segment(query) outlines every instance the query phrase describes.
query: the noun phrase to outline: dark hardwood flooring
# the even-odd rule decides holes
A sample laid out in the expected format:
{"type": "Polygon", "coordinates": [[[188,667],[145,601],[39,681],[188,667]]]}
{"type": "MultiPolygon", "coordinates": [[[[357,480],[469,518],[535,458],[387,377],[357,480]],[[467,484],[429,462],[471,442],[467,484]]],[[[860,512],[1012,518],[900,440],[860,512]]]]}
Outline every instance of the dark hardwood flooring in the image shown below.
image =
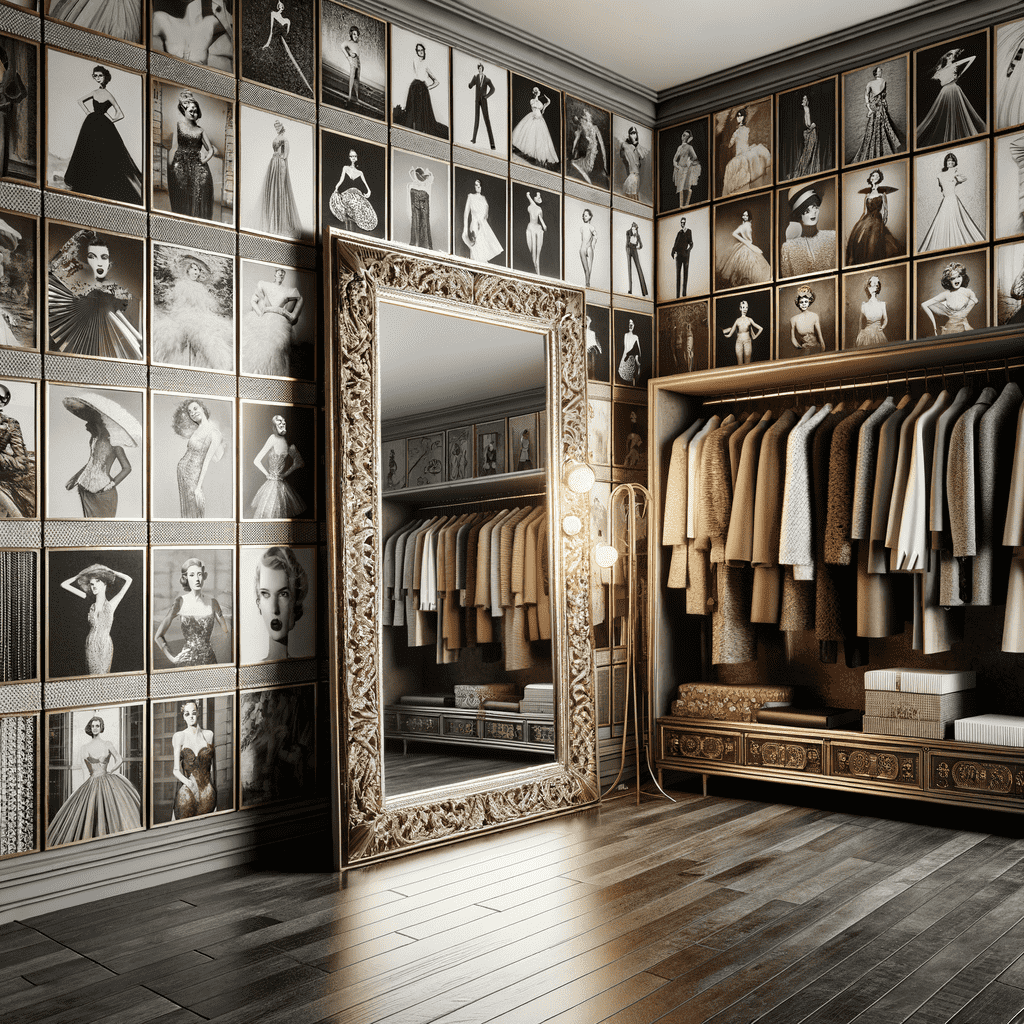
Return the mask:
{"type": "Polygon", "coordinates": [[[709,797],[698,795],[699,781],[673,776],[679,803],[622,797],[597,808],[346,873],[231,869],[0,927],[0,1019],[6,1024],[180,1024],[209,1020],[224,1024],[335,1022],[339,1024],[484,1024],[697,1022],[781,1024],[897,1024],[1024,1024],[1024,847],[1020,822],[938,808],[712,780],[709,797]]]}
{"type": "Polygon", "coordinates": [[[542,756],[526,751],[516,751],[493,748],[409,742],[405,754],[401,740],[387,740],[385,748],[385,791],[388,796],[396,796],[436,787],[456,785],[471,780],[480,780],[534,765],[552,762],[552,755],[542,756]]]}

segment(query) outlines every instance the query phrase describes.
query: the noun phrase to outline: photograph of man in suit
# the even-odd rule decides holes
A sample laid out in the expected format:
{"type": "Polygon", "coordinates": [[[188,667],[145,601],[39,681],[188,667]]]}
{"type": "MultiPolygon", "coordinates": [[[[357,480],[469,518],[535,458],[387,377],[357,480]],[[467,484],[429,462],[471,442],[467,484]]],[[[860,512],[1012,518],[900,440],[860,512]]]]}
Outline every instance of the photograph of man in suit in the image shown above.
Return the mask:
{"type": "Polygon", "coordinates": [[[489,115],[488,104],[489,97],[494,94],[495,88],[491,80],[485,75],[483,63],[477,63],[477,73],[471,80],[468,87],[475,90],[474,123],[471,143],[475,145],[480,120],[482,116],[488,135],[491,149],[495,149],[495,143],[489,115]]]}
{"type": "Polygon", "coordinates": [[[686,228],[686,216],[680,218],[680,229],[677,233],[670,256],[675,260],[676,268],[676,297],[686,296],[689,259],[693,246],[692,231],[686,228]],[[682,288],[680,292],[680,278],[682,282],[682,288]]]}

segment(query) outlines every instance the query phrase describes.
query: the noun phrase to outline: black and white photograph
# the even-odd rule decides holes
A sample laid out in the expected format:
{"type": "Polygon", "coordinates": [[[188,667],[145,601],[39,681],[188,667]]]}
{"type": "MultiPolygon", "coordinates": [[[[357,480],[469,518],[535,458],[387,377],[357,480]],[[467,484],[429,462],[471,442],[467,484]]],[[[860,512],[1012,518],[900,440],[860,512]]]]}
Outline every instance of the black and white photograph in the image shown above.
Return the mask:
{"type": "Polygon", "coordinates": [[[234,663],[235,548],[226,546],[204,547],[154,547],[150,548],[152,580],[151,589],[151,618],[149,631],[152,671],[200,668],[234,663]]]}
{"type": "Polygon", "coordinates": [[[655,250],[654,223],[652,219],[636,217],[622,210],[612,210],[612,288],[615,293],[634,295],[645,298],[652,294],[654,254],[655,250]]]}
{"type": "Polygon", "coordinates": [[[509,154],[509,72],[479,55],[456,49],[452,49],[452,108],[453,142],[457,145],[491,154],[502,159],[507,159],[509,154]]]}
{"type": "Polygon", "coordinates": [[[958,334],[990,326],[988,269],[989,261],[989,249],[979,249],[917,261],[914,265],[915,283],[915,339],[958,334]]]}
{"type": "Polygon", "coordinates": [[[711,368],[710,351],[710,304],[706,298],[697,301],[676,303],[657,307],[657,333],[658,337],[657,372],[658,376],[667,376],[711,368]]]}
{"type": "Polygon", "coordinates": [[[610,385],[611,348],[610,337],[610,311],[609,307],[587,303],[585,313],[585,342],[587,365],[587,377],[589,381],[610,385]]]}
{"type": "Polygon", "coordinates": [[[524,272],[557,279],[561,278],[562,227],[561,222],[561,195],[557,192],[540,189],[534,186],[512,182],[511,235],[511,264],[514,269],[524,272]]]}
{"type": "MultiPolygon", "coordinates": [[[[500,419],[474,425],[474,457],[475,476],[480,477],[504,474],[507,470],[506,451],[506,420],[500,419]]],[[[410,487],[414,485],[412,471],[409,472],[410,487]]]]}
{"type": "Polygon", "coordinates": [[[37,833],[37,781],[39,777],[39,713],[0,715],[0,800],[5,810],[0,826],[0,860],[38,850],[40,843],[37,833]]]}
{"type": "Polygon", "coordinates": [[[157,826],[233,810],[235,806],[235,694],[230,692],[210,695],[187,695],[168,701],[152,701],[151,706],[151,783],[150,824],[157,826]]]}
{"type": "Polygon", "coordinates": [[[772,193],[769,192],[715,205],[714,212],[714,280],[716,291],[767,283],[772,280],[772,193]]]}
{"type": "Polygon", "coordinates": [[[37,262],[39,226],[38,218],[0,209],[0,348],[35,349],[38,344],[37,328],[38,314],[38,266],[37,262]]]}
{"type": "Polygon", "coordinates": [[[143,0],[47,0],[45,7],[47,17],[84,29],[139,45],[144,45],[143,30],[143,0]]]}
{"type": "Polygon", "coordinates": [[[844,174],[842,179],[843,201],[842,215],[843,233],[842,258],[844,267],[878,263],[907,257],[911,206],[909,180],[909,161],[898,160],[882,165],[867,165],[844,174]]]}
{"type": "Polygon", "coordinates": [[[593,187],[609,190],[611,181],[611,116],[609,111],[595,106],[567,93],[564,99],[564,130],[565,176],[582,182],[593,187]]]}
{"type": "Polygon", "coordinates": [[[997,137],[994,141],[994,239],[1002,239],[1024,234],[1024,132],[997,137]]]}
{"type": "Polygon", "coordinates": [[[239,0],[239,35],[240,77],[315,101],[315,36],[318,28],[315,5],[296,0],[239,0]]]}
{"type": "Polygon", "coordinates": [[[612,408],[612,465],[634,471],[646,470],[648,458],[647,431],[647,406],[615,402],[612,408]]]}
{"type": "Polygon", "coordinates": [[[664,301],[707,294],[711,289],[711,248],[710,207],[705,206],[671,214],[660,218],[657,223],[657,295],[664,301]]]}
{"type": "Polygon", "coordinates": [[[510,123],[511,160],[515,161],[558,173],[561,169],[561,92],[535,81],[513,73],[511,79],[510,123]]]}
{"type": "Polygon", "coordinates": [[[46,847],[50,849],[145,828],[143,801],[147,749],[145,739],[145,702],[46,712],[46,847]]]}
{"type": "Polygon", "coordinates": [[[316,274],[311,271],[278,264],[270,264],[252,260],[242,260],[240,264],[240,372],[247,375],[307,380],[315,380],[316,300],[316,274]]]}
{"type": "Polygon", "coordinates": [[[22,682],[40,679],[39,656],[40,634],[40,551],[33,549],[20,549],[8,547],[0,550],[0,577],[4,582],[0,595],[0,619],[3,643],[0,649],[0,683],[22,682]]]}
{"type": "Polygon", "coordinates": [[[778,94],[777,123],[778,138],[777,153],[780,184],[818,176],[835,170],[837,165],[837,77],[830,77],[778,94]]]}
{"type": "Polygon", "coordinates": [[[854,164],[873,163],[907,152],[910,146],[910,54],[905,53],[843,74],[843,164],[848,167],[854,164]]]}
{"type": "Polygon", "coordinates": [[[316,657],[316,548],[312,546],[242,546],[239,550],[239,658],[242,665],[316,657]]]}
{"type": "Polygon", "coordinates": [[[152,262],[151,357],[153,363],[227,372],[233,372],[235,364],[234,323],[235,270],[233,257],[154,241],[151,245],[152,262]]]}
{"type": "Polygon", "coordinates": [[[771,186],[774,178],[774,165],[772,149],[774,139],[772,99],[771,95],[717,112],[713,117],[715,148],[715,198],[722,198],[771,186]]]}
{"type": "Polygon", "coordinates": [[[158,453],[165,470],[151,475],[150,517],[154,520],[195,519],[229,521],[234,519],[235,467],[234,403],[232,399],[180,393],[150,391],[150,445],[154,458],[158,453]],[[175,472],[169,472],[170,463],[175,460],[175,472]]]}
{"type": "Polygon", "coordinates": [[[321,216],[324,233],[334,228],[384,239],[387,231],[386,205],[387,201],[387,148],[368,141],[321,129],[320,136],[321,186],[321,216]]]}
{"type": "Polygon", "coordinates": [[[69,355],[138,361],[144,360],[144,301],[147,291],[145,279],[145,243],[143,239],[54,221],[47,221],[47,349],[69,355]]]}
{"type": "Polygon", "coordinates": [[[714,364],[716,368],[766,361],[772,359],[772,288],[763,288],[714,298],[714,364]]]}
{"type": "Polygon", "coordinates": [[[988,93],[989,31],[985,30],[914,51],[915,100],[915,149],[949,145],[988,132],[988,93]]]}
{"type": "Polygon", "coordinates": [[[451,223],[449,181],[450,165],[445,162],[391,147],[390,203],[391,239],[400,243],[450,253],[450,227],[451,223]]]}
{"type": "Polygon", "coordinates": [[[710,118],[703,117],[659,131],[658,172],[658,207],[662,213],[705,203],[710,197],[711,166],[710,153],[710,118]]]}
{"type": "Polygon", "coordinates": [[[916,253],[925,253],[979,244],[988,240],[988,144],[985,139],[967,145],[939,150],[916,156],[914,162],[916,207],[915,212],[916,253]]]}
{"type": "Polygon", "coordinates": [[[37,475],[39,422],[38,385],[35,381],[0,378],[0,519],[35,519],[39,518],[38,479],[37,475]]]}
{"type": "Polygon", "coordinates": [[[450,93],[449,63],[450,59],[450,48],[442,43],[392,24],[390,49],[392,124],[444,140],[450,139],[449,97],[450,93]]]}
{"type": "Polygon", "coordinates": [[[142,173],[145,129],[144,108],[144,77],[140,74],[48,47],[47,54],[47,142],[46,187],[140,207],[144,201],[142,173]]]}
{"type": "Polygon", "coordinates": [[[508,416],[508,434],[509,472],[520,472],[537,470],[544,467],[544,459],[541,442],[540,415],[536,412],[508,416]]]}
{"type": "Polygon", "coordinates": [[[507,213],[508,179],[485,174],[474,169],[457,166],[453,168],[454,220],[454,254],[478,262],[504,267],[508,263],[507,213]]]}
{"type": "Polygon", "coordinates": [[[575,286],[606,292],[611,290],[611,215],[608,207],[567,195],[563,199],[564,235],[564,279],[575,286]]]}
{"type": "Polygon", "coordinates": [[[909,264],[892,264],[845,274],[843,278],[843,304],[842,349],[855,349],[901,343],[911,338],[908,321],[910,295],[909,282],[909,264]]]}
{"type": "Polygon", "coordinates": [[[473,429],[471,424],[453,428],[449,428],[446,432],[446,480],[453,481],[473,478],[473,429]]]}
{"type": "Polygon", "coordinates": [[[152,80],[152,160],[151,199],[153,210],[233,226],[236,212],[237,164],[235,157],[235,116],[233,103],[226,99],[168,82],[152,80]]]}
{"type": "Polygon", "coordinates": [[[39,185],[40,110],[39,105],[39,44],[0,32],[0,94],[4,96],[2,121],[0,121],[0,178],[32,185],[39,185]]]}
{"type": "Polygon", "coordinates": [[[409,487],[417,487],[444,482],[446,469],[446,440],[444,430],[410,437],[406,441],[407,461],[407,478],[409,487]]]}
{"type": "Polygon", "coordinates": [[[997,246],[994,253],[995,265],[995,323],[1000,326],[1012,324],[1017,325],[1024,324],[1024,241],[997,246]]]}
{"type": "Polygon", "coordinates": [[[387,23],[332,0],[321,0],[320,11],[321,102],[381,121],[387,119],[387,23]]]}
{"type": "Polygon", "coordinates": [[[604,400],[591,397],[588,400],[588,461],[596,465],[611,466],[611,417],[612,401],[604,400]]]}
{"type": "Polygon", "coordinates": [[[612,379],[615,386],[632,388],[645,395],[647,382],[653,376],[654,366],[653,333],[653,316],[615,308],[613,312],[613,362],[612,379]]]}
{"type": "Polygon", "coordinates": [[[652,130],[626,117],[612,113],[612,146],[610,160],[612,171],[612,192],[648,206],[654,206],[654,155],[652,130]]]}
{"type": "Polygon", "coordinates": [[[245,690],[239,693],[241,808],[289,800],[301,800],[315,796],[316,684],[303,685],[260,690],[245,690]]]}
{"type": "Polygon", "coordinates": [[[239,228],[246,230],[312,244],[315,236],[316,170],[314,129],[312,125],[242,104],[239,115],[240,163],[245,169],[240,175],[239,228]]]}
{"type": "Polygon", "coordinates": [[[315,411],[312,407],[251,401],[241,402],[241,484],[240,517],[244,520],[286,520],[315,518],[315,469],[317,465],[315,411]]]}
{"type": "Polygon", "coordinates": [[[775,305],[777,318],[776,331],[776,358],[785,359],[836,351],[838,347],[837,277],[826,277],[807,282],[779,286],[776,290],[775,305]]]}
{"type": "Polygon", "coordinates": [[[234,72],[234,12],[232,0],[151,0],[150,47],[154,52],[161,52],[178,59],[230,74],[234,72]]]}
{"type": "Polygon", "coordinates": [[[47,549],[46,621],[47,625],[46,678],[51,679],[114,675],[144,672],[146,667],[145,612],[146,598],[145,549],[140,547],[84,548],[51,548],[47,549]]]}
{"type": "Polygon", "coordinates": [[[995,130],[1000,131],[1024,124],[1024,63],[1021,52],[1024,47],[1024,17],[995,26],[995,62],[993,73],[995,100],[995,130]]]}
{"type": "Polygon", "coordinates": [[[793,186],[778,191],[777,234],[779,246],[778,278],[801,277],[838,269],[837,235],[838,211],[837,180],[834,176],[793,186]]]}
{"type": "Polygon", "coordinates": [[[48,383],[46,397],[46,516],[52,519],[98,519],[141,520],[146,518],[145,483],[147,476],[144,425],[145,394],[143,389],[103,387],[93,385],[48,383]]]}
{"type": "Polygon", "coordinates": [[[404,489],[407,485],[406,456],[407,452],[406,439],[392,439],[382,442],[382,455],[385,468],[383,488],[385,492],[404,489]]]}

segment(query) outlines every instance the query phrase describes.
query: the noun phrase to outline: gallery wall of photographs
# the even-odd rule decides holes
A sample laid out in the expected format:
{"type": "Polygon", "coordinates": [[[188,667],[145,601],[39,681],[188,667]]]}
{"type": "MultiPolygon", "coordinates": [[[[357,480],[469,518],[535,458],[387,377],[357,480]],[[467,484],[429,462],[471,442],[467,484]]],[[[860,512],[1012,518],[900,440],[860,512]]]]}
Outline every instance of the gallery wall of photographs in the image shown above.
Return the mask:
{"type": "Polygon", "coordinates": [[[949,336],[1024,319],[1024,18],[951,36],[914,51],[880,54],[880,59],[780,92],[764,94],[658,130],[657,317],[659,375],[949,336]]]}
{"type": "MultiPolygon", "coordinates": [[[[607,504],[613,480],[645,471],[646,380],[654,373],[654,171],[652,130],[628,114],[547,85],[529,69],[505,69],[495,53],[471,53],[333,0],[112,0],[106,3],[0,1],[0,508],[0,859],[241,810],[320,796],[326,781],[324,579],[322,237],[331,228],[439,251],[587,287],[587,341],[597,530],[607,535],[607,504]]],[[[520,468],[524,428],[514,416],[493,427],[507,461],[520,468]]],[[[603,612],[595,615],[598,647],[610,646],[603,612]]],[[[488,472],[489,448],[481,441],[481,473],[488,472]]]]}

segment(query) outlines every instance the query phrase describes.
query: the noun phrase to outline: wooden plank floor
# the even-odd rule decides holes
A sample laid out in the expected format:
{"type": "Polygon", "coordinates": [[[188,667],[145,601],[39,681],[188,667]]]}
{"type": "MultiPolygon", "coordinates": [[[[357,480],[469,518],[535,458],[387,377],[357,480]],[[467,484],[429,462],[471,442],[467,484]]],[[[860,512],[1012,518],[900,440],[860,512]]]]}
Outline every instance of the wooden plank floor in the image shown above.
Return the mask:
{"type": "Polygon", "coordinates": [[[372,1024],[484,1024],[708,1022],[715,1024],[898,1024],[1024,1024],[1024,843],[1019,820],[719,780],[705,799],[690,780],[679,778],[678,803],[622,798],[580,813],[347,873],[231,869],[0,927],[0,1019],[6,1024],[180,1024],[210,1020],[220,1024],[372,1024]]]}

